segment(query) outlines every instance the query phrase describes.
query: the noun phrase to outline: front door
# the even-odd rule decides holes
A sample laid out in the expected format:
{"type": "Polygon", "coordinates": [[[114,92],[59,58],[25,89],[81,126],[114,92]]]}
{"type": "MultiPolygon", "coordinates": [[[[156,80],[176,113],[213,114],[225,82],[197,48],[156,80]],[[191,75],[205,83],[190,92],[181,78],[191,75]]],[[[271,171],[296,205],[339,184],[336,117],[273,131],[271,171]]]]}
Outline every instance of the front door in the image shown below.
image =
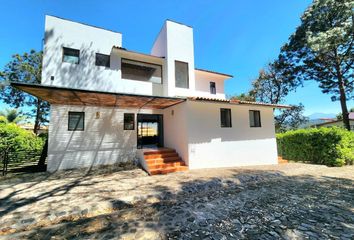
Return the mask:
{"type": "Polygon", "coordinates": [[[151,148],[159,147],[163,147],[163,115],[157,114],[138,114],[137,117],[137,147],[140,148],[153,147],[151,148]]]}

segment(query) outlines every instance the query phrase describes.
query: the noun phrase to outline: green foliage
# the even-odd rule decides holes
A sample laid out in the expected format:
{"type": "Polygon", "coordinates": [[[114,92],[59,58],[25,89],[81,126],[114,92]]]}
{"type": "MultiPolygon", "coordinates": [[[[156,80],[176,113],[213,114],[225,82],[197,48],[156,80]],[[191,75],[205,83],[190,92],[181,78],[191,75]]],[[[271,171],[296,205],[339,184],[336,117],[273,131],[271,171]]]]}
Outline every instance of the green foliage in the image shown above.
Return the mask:
{"type": "Polygon", "coordinates": [[[254,97],[249,95],[249,94],[242,93],[239,95],[235,95],[230,97],[231,100],[235,100],[250,101],[255,101],[255,98],[254,97]]]}
{"type": "Polygon", "coordinates": [[[8,123],[8,121],[6,117],[2,116],[0,116],[0,124],[4,124],[8,123]]]}
{"type": "Polygon", "coordinates": [[[6,118],[8,123],[18,123],[26,118],[27,117],[23,116],[21,112],[20,112],[16,109],[6,109],[5,111],[1,111],[0,114],[0,116],[2,116],[6,118]]]}
{"type": "Polygon", "coordinates": [[[300,81],[307,80],[314,80],[318,82],[323,93],[330,94],[333,101],[340,100],[342,109],[343,121],[347,129],[350,130],[347,105],[346,101],[354,99],[354,75],[353,71],[354,67],[354,17],[353,12],[354,4],[354,0],[314,0],[313,2],[304,13],[301,19],[301,23],[294,34],[290,37],[289,41],[282,49],[281,55],[289,64],[294,76],[300,81]]]}
{"type": "Polygon", "coordinates": [[[291,105],[291,109],[287,109],[281,110],[281,112],[279,115],[275,116],[275,124],[276,132],[284,132],[288,130],[293,130],[297,129],[303,124],[307,123],[309,119],[303,115],[304,109],[304,105],[300,103],[299,105],[291,105]]]}
{"type": "Polygon", "coordinates": [[[13,82],[17,82],[35,84],[41,84],[42,60],[42,52],[37,52],[31,49],[30,53],[18,54],[13,55],[11,61],[4,67],[3,71],[0,71],[0,100],[15,108],[26,106],[28,110],[25,114],[35,119],[34,132],[36,133],[41,124],[48,122],[49,108],[49,104],[46,102],[22,91],[12,87],[9,83],[13,82]]]}
{"type": "Polygon", "coordinates": [[[33,133],[26,130],[22,129],[13,123],[0,123],[0,151],[7,150],[19,155],[21,151],[25,151],[38,152],[42,150],[44,142],[43,138],[38,137],[33,133]]]}
{"type": "Polygon", "coordinates": [[[274,104],[278,104],[284,101],[285,98],[291,91],[295,91],[297,87],[301,86],[301,81],[297,81],[293,75],[289,70],[288,63],[280,56],[277,60],[273,62],[268,64],[266,68],[260,70],[258,77],[253,81],[252,86],[252,90],[248,93],[252,97],[257,101],[274,104]]]}
{"type": "Polygon", "coordinates": [[[329,128],[317,128],[294,130],[283,133],[277,134],[278,151],[281,156],[285,159],[297,161],[307,161],[316,164],[323,164],[329,166],[342,166],[348,164],[354,164],[354,133],[338,127],[333,127],[329,128]]]}

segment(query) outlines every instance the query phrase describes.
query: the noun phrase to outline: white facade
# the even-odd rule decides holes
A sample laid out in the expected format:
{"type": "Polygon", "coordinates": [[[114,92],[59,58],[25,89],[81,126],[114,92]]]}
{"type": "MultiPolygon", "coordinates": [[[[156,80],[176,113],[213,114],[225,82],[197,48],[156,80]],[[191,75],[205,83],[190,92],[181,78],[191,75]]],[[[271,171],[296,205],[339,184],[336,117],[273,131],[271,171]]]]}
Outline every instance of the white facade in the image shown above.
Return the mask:
{"type": "Polygon", "coordinates": [[[48,157],[48,163],[47,170],[52,172],[57,170],[113,164],[119,162],[132,161],[136,156],[136,149],[137,137],[136,128],[133,130],[123,130],[123,113],[136,113],[158,114],[162,112],[159,110],[149,110],[125,109],[104,107],[84,106],[62,105],[51,105],[51,118],[49,128],[48,157]],[[68,131],[68,112],[85,112],[84,123],[84,131],[68,131]],[[97,112],[99,112],[99,118],[95,117],[97,112]]]}
{"type": "Polygon", "coordinates": [[[277,153],[273,117],[273,108],[250,104],[244,105],[221,102],[215,99],[225,99],[224,82],[230,75],[195,69],[194,62],[194,52],[193,31],[191,27],[168,20],[164,24],[153,45],[151,55],[138,53],[122,49],[122,34],[50,16],[46,16],[42,80],[43,85],[69,89],[76,89],[114,93],[169,97],[202,97],[216,101],[198,101],[187,99],[184,102],[159,110],[147,109],[109,107],[84,105],[52,104],[49,131],[48,162],[48,171],[109,164],[141,158],[141,153],[137,147],[137,114],[159,114],[163,116],[163,146],[175,149],[190,169],[269,164],[277,164],[277,153]],[[157,83],[122,78],[122,58],[162,66],[162,83],[157,83]],[[177,88],[175,81],[175,61],[188,63],[188,88],[177,88]],[[70,111],[81,112],[85,114],[83,131],[68,131],[68,116],[70,111]],[[63,62],[63,47],[80,50],[80,60],[78,64],[63,62]],[[231,109],[232,128],[222,128],[220,122],[220,108],[231,109]],[[249,117],[249,110],[260,110],[262,127],[250,128],[249,117]],[[100,67],[95,65],[96,53],[110,55],[110,67],[100,67]],[[133,130],[124,130],[124,113],[134,113],[135,125],[133,130]],[[211,81],[215,86],[215,93],[210,90],[211,81]]]}
{"type": "Polygon", "coordinates": [[[167,135],[165,139],[165,146],[169,147],[173,147],[177,150],[188,165],[190,169],[225,167],[253,165],[277,164],[277,151],[275,133],[273,112],[272,108],[259,106],[241,105],[243,106],[224,103],[207,102],[197,101],[187,101],[187,102],[174,106],[165,111],[164,116],[167,135]],[[220,122],[220,108],[227,108],[231,109],[232,128],[222,128],[220,122]],[[249,118],[249,110],[256,110],[260,111],[261,117],[261,127],[250,127],[249,118]]]}
{"type": "Polygon", "coordinates": [[[196,71],[194,65],[194,56],[193,29],[185,25],[177,23],[167,20],[163,26],[153,45],[150,56],[145,54],[141,54],[117,49],[122,47],[122,34],[51,16],[46,16],[45,21],[45,32],[43,61],[42,84],[52,86],[74,88],[98,91],[102,91],[159,96],[206,96],[212,98],[224,98],[224,80],[231,77],[221,75],[211,74],[207,72],[196,71]],[[162,66],[163,79],[161,84],[144,81],[137,81],[122,78],[121,65],[122,58],[160,65],[162,66]],[[180,61],[188,63],[188,70],[189,88],[179,88],[175,87],[175,61],[180,61]],[[63,62],[63,47],[80,50],[80,59],[79,64],[75,64],[63,62]],[[110,67],[95,66],[95,59],[96,53],[110,55],[110,67]],[[211,80],[217,81],[218,94],[211,94],[208,86],[211,80]]]}
{"type": "Polygon", "coordinates": [[[104,107],[57,105],[51,105],[51,119],[49,128],[48,171],[111,164],[119,162],[130,161],[140,157],[137,147],[137,127],[132,130],[123,130],[123,113],[163,114],[164,128],[164,146],[174,148],[191,169],[273,164],[277,164],[277,152],[272,108],[246,105],[239,106],[226,103],[203,102],[197,101],[187,101],[162,110],[139,109],[125,109],[104,107]],[[85,112],[85,131],[68,131],[68,115],[69,111],[85,112]],[[231,108],[232,128],[222,128],[220,125],[220,108],[231,108]],[[251,128],[249,124],[249,110],[260,110],[262,127],[251,128]],[[99,111],[99,119],[95,116],[99,111]]]}

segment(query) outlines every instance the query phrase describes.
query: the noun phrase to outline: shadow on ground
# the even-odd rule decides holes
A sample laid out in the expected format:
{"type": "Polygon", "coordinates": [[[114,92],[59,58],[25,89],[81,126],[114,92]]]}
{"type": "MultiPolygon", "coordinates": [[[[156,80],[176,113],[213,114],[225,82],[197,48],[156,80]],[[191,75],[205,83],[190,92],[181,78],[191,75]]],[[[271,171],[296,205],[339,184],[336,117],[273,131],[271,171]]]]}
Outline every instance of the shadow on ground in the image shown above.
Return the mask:
{"type": "MultiPolygon", "coordinates": [[[[164,239],[168,238],[185,239],[197,238],[202,239],[234,239],[301,238],[334,238],[338,237],[354,239],[354,181],[350,179],[322,176],[318,178],[310,175],[288,176],[278,171],[242,171],[236,170],[232,177],[225,178],[221,177],[204,180],[182,181],[180,191],[171,190],[166,184],[156,184],[153,188],[159,193],[157,198],[151,197],[133,204],[117,199],[108,199],[116,209],[113,213],[60,223],[52,226],[39,228],[7,236],[11,238],[49,239],[54,236],[70,239],[79,239],[83,238],[98,239],[105,238],[109,239],[126,238],[136,239],[144,237],[148,239],[164,239]]],[[[79,186],[84,178],[79,178],[69,184],[42,194],[36,198],[13,200],[10,195],[7,199],[0,199],[9,207],[0,212],[3,215],[31,202],[58,194],[65,194],[73,188],[79,186]]]]}

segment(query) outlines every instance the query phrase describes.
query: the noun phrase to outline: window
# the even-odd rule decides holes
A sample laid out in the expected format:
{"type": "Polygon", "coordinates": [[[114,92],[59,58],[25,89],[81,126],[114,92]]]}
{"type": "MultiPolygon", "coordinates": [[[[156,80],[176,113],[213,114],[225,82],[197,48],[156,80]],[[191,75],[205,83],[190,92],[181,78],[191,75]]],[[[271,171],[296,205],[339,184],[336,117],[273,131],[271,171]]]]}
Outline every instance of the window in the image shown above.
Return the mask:
{"type": "Polygon", "coordinates": [[[216,86],[215,82],[210,82],[210,93],[212,94],[216,94],[216,86]]]}
{"type": "Polygon", "coordinates": [[[69,112],[68,123],[68,130],[71,131],[83,131],[84,129],[84,112],[69,112]]]}
{"type": "Polygon", "coordinates": [[[134,113],[124,113],[124,130],[134,130],[135,122],[135,118],[134,113]]]}
{"type": "Polygon", "coordinates": [[[122,59],[121,66],[122,74],[122,78],[125,79],[133,80],[146,81],[154,83],[158,83],[161,84],[162,82],[162,66],[160,65],[142,62],[131,60],[126,59],[122,59]]]}
{"type": "Polygon", "coordinates": [[[177,61],[175,61],[175,87],[182,88],[189,88],[189,78],[188,63],[177,61]]]}
{"type": "Polygon", "coordinates": [[[249,113],[250,127],[261,127],[261,124],[260,111],[252,110],[250,110],[249,113]]]}
{"type": "Polygon", "coordinates": [[[79,64],[80,54],[80,50],[69,48],[63,47],[63,62],[71,63],[75,64],[79,64]]]}
{"type": "Polygon", "coordinates": [[[220,111],[221,123],[221,127],[226,127],[230,128],[232,127],[231,120],[231,109],[229,109],[221,108],[220,111]]]}
{"type": "Polygon", "coordinates": [[[101,53],[96,53],[96,57],[95,64],[97,66],[103,66],[109,68],[110,66],[110,57],[109,55],[99,54],[101,53]]]}

